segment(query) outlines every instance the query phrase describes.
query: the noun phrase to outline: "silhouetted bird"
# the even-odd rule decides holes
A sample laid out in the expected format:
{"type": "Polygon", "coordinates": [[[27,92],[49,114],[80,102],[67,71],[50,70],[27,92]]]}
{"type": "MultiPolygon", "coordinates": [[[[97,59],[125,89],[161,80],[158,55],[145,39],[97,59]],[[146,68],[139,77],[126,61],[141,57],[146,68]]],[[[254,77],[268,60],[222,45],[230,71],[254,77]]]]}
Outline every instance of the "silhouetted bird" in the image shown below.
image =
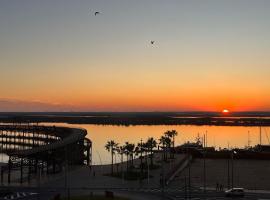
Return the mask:
{"type": "Polygon", "coordinates": [[[95,12],[94,14],[95,16],[101,13],[99,12],[95,12]]]}
{"type": "Polygon", "coordinates": [[[151,41],[152,46],[153,45],[155,41],[151,41]]]}

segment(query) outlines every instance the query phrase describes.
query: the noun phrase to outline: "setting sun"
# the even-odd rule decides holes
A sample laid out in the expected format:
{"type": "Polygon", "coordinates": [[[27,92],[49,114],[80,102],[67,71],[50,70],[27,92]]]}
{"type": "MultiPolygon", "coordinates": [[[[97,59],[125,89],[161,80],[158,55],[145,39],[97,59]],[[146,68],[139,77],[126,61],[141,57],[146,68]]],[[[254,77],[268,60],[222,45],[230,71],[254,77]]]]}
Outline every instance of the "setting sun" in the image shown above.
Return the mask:
{"type": "Polygon", "coordinates": [[[229,110],[227,109],[223,109],[222,113],[229,113],[229,110]]]}

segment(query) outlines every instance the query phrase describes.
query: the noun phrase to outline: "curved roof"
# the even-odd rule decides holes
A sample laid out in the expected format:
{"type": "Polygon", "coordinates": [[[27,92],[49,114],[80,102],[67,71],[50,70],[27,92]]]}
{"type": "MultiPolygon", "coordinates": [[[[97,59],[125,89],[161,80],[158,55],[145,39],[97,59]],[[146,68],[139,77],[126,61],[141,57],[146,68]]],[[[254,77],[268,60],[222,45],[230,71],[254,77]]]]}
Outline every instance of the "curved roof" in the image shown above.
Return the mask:
{"type": "MultiPolygon", "coordinates": [[[[54,127],[56,131],[56,134],[60,135],[61,139],[57,141],[47,145],[44,145],[30,149],[16,151],[16,152],[9,153],[10,156],[16,156],[20,157],[33,155],[39,153],[50,151],[68,146],[68,145],[79,141],[84,140],[86,135],[87,135],[87,131],[85,129],[77,128],[56,127],[54,127]]],[[[22,127],[18,127],[18,130],[21,130],[22,127]]],[[[3,128],[2,124],[1,127],[2,128],[3,128]]],[[[89,140],[88,140],[88,141],[92,142],[89,140]]]]}

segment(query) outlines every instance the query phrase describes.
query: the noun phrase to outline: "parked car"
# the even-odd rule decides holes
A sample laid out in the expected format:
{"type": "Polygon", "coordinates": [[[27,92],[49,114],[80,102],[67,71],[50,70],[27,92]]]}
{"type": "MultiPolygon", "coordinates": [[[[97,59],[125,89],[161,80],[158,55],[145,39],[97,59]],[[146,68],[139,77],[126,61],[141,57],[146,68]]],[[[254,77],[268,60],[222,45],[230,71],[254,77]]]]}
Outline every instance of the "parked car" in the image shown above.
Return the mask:
{"type": "Polygon", "coordinates": [[[230,189],[226,191],[225,192],[225,196],[228,197],[244,197],[245,193],[243,188],[233,188],[231,189],[230,189]]]}

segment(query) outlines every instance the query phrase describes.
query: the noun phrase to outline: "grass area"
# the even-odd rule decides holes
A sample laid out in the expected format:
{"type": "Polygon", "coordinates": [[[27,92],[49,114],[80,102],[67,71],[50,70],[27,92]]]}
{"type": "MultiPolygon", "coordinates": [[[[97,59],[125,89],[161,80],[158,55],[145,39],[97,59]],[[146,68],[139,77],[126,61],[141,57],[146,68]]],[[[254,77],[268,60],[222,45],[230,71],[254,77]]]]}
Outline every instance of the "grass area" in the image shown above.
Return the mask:
{"type": "MultiPolygon", "coordinates": [[[[116,197],[112,198],[111,198],[99,195],[96,195],[92,196],[84,196],[70,197],[70,200],[112,200],[110,199],[119,200],[130,200],[127,198],[114,196],[116,197]]],[[[67,200],[67,198],[63,198],[65,199],[60,199],[63,200],[67,200]]]]}
{"type": "MultiPolygon", "coordinates": [[[[124,178],[124,180],[139,180],[140,178],[143,179],[147,179],[148,174],[146,173],[148,172],[144,172],[142,175],[141,172],[137,171],[131,171],[127,172],[123,172],[123,176],[121,172],[115,173],[113,175],[111,174],[106,174],[104,175],[109,176],[121,179],[124,178]]],[[[152,178],[151,174],[150,177],[151,178],[152,178]]]]}

